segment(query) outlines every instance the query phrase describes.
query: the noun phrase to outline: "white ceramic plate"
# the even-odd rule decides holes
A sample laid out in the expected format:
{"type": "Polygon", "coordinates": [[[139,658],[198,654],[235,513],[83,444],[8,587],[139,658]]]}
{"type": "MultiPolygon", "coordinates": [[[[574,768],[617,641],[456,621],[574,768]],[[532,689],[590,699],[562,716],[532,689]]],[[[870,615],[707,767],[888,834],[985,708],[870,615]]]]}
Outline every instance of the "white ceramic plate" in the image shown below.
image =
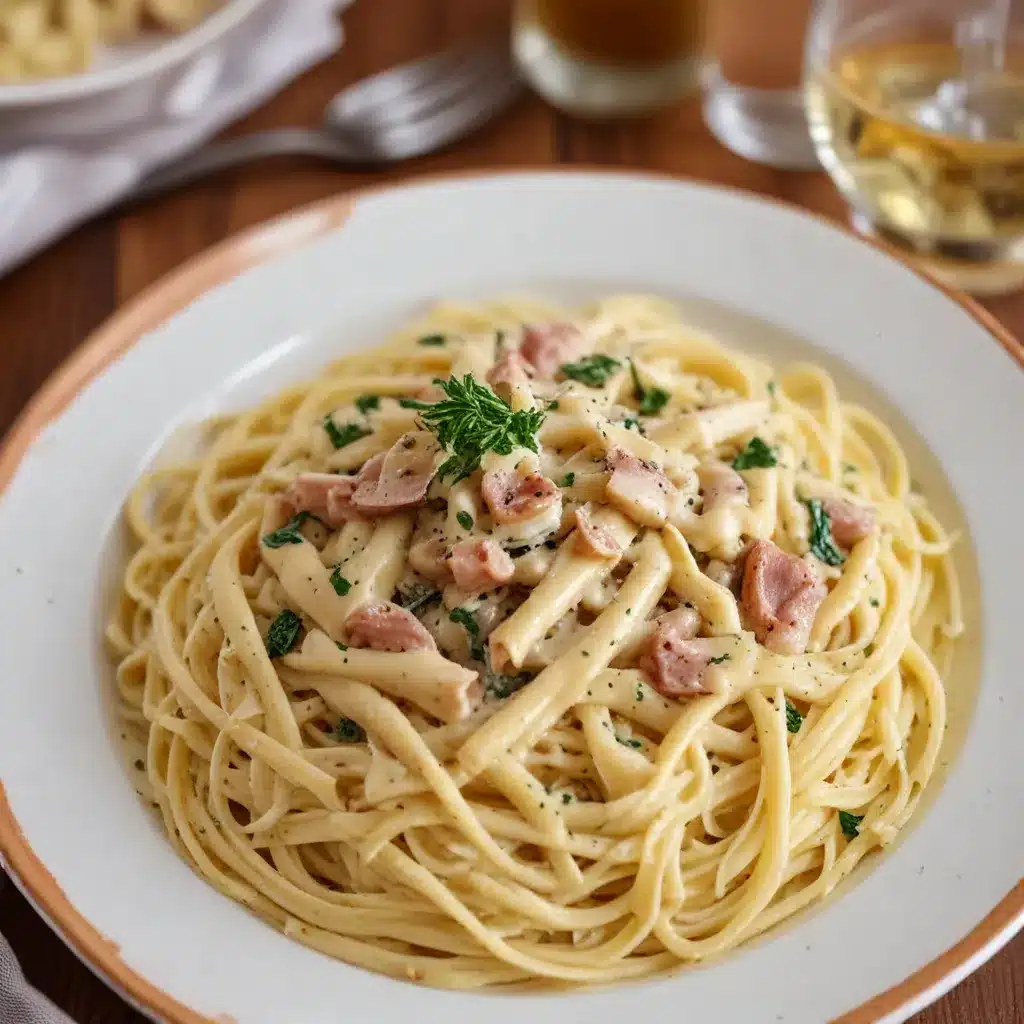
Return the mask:
{"type": "Polygon", "coordinates": [[[740,194],[651,178],[557,172],[444,180],[336,200],[231,241],[159,285],[102,329],[35,399],[0,455],[0,597],[5,635],[0,724],[0,845],[15,877],[83,958],[149,1011],[177,1024],[230,1019],[244,1024],[486,1019],[493,1024],[621,1024],[622,1020],[709,1019],[721,1024],[864,1024],[901,1020],[953,984],[1011,937],[1024,912],[1024,774],[1018,769],[1021,720],[1019,592],[1024,504],[1017,473],[1024,426],[1024,379],[999,328],[878,250],[808,216],[740,194]],[[917,473],[944,518],[965,529],[958,555],[966,582],[968,640],[949,688],[952,726],[943,754],[948,770],[904,841],[855,875],[828,904],[719,962],[644,985],[550,997],[460,995],[414,987],[334,962],[278,934],[191,874],[141,807],[120,767],[108,706],[112,683],[99,635],[118,552],[118,506],[139,471],[174,426],[273,392],[346,350],[371,343],[433,299],[534,291],[568,300],[627,288],[677,297],[693,322],[738,345],[784,359],[812,347],[852,395],[885,414],[908,448],[917,473]]]}

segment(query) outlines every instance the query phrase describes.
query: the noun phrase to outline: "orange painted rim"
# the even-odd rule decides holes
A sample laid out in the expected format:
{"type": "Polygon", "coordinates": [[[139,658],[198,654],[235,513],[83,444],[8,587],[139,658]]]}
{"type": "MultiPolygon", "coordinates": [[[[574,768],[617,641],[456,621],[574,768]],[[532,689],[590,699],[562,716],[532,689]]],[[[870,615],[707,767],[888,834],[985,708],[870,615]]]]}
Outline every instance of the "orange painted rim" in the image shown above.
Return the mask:
{"type": "MultiPolygon", "coordinates": [[[[360,198],[426,182],[457,183],[468,178],[566,173],[581,173],[669,182],[680,180],[668,174],[575,166],[526,171],[490,169],[472,173],[427,175],[403,183],[370,187],[324,200],[228,238],[149,287],[96,330],[53,374],[32,398],[5,437],[0,452],[0,495],[7,488],[30,446],[49,422],[56,418],[79,393],[135,343],[206,292],[252,268],[302,246],[343,226],[360,198]]],[[[216,1024],[215,1020],[190,1009],[131,969],[120,957],[118,946],[105,937],[73,906],[29,844],[11,810],[0,781],[0,853],[21,888],[61,934],[79,958],[96,969],[127,998],[171,1024],[216,1024]]],[[[948,978],[991,943],[1001,938],[1008,940],[1024,920],[1024,878],[966,937],[902,982],[836,1019],[831,1024],[874,1024],[931,991],[941,989],[948,978]]],[[[788,202],[738,189],[702,182],[687,182],[767,202],[817,220],[889,255],[958,304],[1024,367],[1024,348],[995,317],[971,298],[952,289],[907,261],[899,251],[876,239],[864,239],[849,228],[788,202]]]]}

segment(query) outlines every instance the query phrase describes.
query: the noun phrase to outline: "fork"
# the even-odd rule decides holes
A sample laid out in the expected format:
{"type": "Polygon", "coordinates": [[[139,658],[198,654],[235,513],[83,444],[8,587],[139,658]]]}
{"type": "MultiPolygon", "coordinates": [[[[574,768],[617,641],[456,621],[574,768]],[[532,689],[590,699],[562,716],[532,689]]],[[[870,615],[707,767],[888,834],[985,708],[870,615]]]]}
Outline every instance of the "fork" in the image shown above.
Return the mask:
{"type": "Polygon", "coordinates": [[[287,128],[261,132],[211,144],[161,167],[140,180],[130,199],[146,199],[234,167],[270,157],[305,156],[345,165],[396,162],[438,150],[483,125],[517,98],[523,87],[506,45],[455,49],[375,74],[338,93],[326,107],[323,126],[318,129],[287,128]]]}

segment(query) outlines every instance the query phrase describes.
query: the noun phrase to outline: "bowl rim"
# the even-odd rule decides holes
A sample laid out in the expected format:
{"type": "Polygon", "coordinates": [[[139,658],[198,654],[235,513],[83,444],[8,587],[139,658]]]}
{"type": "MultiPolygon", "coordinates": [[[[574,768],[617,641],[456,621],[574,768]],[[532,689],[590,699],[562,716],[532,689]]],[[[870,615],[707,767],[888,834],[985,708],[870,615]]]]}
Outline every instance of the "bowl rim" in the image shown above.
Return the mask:
{"type": "Polygon", "coordinates": [[[171,37],[150,52],[137,56],[111,68],[91,70],[39,81],[17,82],[0,85],[0,108],[35,106],[80,99],[115,90],[156,74],[184,61],[240,24],[264,4],[267,0],[227,0],[224,4],[189,29],[171,37]]]}
{"type": "MultiPolygon", "coordinates": [[[[610,179],[684,183],[774,205],[790,213],[810,218],[883,253],[955,302],[1024,368],[1024,343],[973,298],[946,285],[882,240],[861,236],[852,227],[786,200],[715,182],[693,181],[663,172],[581,165],[539,168],[493,167],[478,170],[433,173],[341,192],[234,233],[149,285],[101,324],[46,378],[0,441],[0,497],[8,487],[32,444],[81,392],[138,341],[207,292],[260,265],[280,257],[342,227],[360,201],[384,193],[423,186],[455,186],[467,180],[504,177],[541,178],[556,175],[604,176],[610,179]]],[[[81,961],[142,1011],[173,1024],[215,1024],[212,1020],[178,1001],[126,964],[116,943],[105,937],[76,909],[33,850],[15,818],[0,779],[0,860],[15,883],[81,961]]],[[[937,999],[999,950],[1024,926],[1024,878],[980,921],[953,946],[897,984],[833,1020],[830,1024],[879,1024],[897,1020],[937,999]]],[[[238,0],[228,8],[254,6],[263,0],[238,0]]]]}

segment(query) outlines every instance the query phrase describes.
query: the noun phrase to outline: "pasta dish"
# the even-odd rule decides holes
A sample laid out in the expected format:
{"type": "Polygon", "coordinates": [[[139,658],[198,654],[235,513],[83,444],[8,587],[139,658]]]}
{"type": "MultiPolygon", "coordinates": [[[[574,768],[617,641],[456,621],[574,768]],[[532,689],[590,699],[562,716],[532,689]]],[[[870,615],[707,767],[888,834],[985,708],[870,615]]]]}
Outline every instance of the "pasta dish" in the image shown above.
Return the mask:
{"type": "Polygon", "coordinates": [[[214,7],[216,0],[3,0],[0,4],[0,83],[68,75],[84,71],[93,63],[98,44],[124,41],[138,35],[147,28],[179,33],[196,23],[214,7]]]}
{"type": "Polygon", "coordinates": [[[212,419],[193,458],[147,471],[125,505],[134,545],[106,636],[116,661],[121,722],[139,790],[155,807],[177,852],[208,882],[296,940],[355,965],[448,988],[568,986],[644,977],[721,954],[823,898],[870,852],[891,842],[911,816],[935,766],[946,720],[943,684],[962,625],[951,541],[911,482],[905,454],[884,421],[841,399],[827,372],[804,362],[780,370],[688,328],[668,301],[623,294],[572,312],[530,299],[441,305],[381,347],[339,359],[313,381],[289,388],[254,408],[212,419]]]}

